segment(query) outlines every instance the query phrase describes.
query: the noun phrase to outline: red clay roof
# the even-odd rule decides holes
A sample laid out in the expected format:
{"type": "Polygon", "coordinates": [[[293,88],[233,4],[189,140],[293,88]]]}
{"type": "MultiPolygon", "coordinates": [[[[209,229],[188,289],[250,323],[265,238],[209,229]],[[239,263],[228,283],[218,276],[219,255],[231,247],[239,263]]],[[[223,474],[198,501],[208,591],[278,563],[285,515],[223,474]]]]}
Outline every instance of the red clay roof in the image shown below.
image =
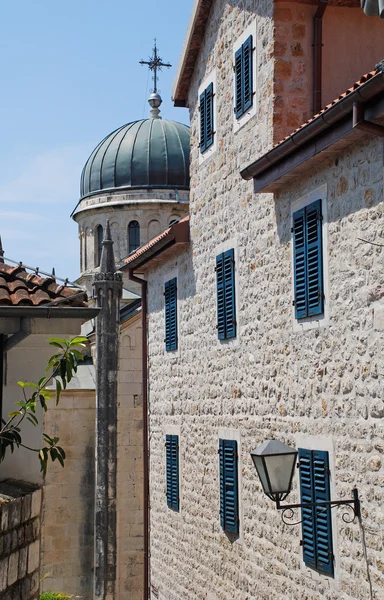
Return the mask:
{"type": "Polygon", "coordinates": [[[87,296],[85,292],[79,289],[57,284],[53,277],[43,278],[33,273],[28,273],[22,266],[11,266],[4,263],[0,263],[0,306],[37,306],[50,304],[52,306],[58,305],[62,306],[81,307],[87,307],[87,296]]]}
{"type": "Polygon", "coordinates": [[[124,263],[128,265],[139,257],[144,254],[155,245],[164,238],[171,232],[172,228],[181,223],[189,222],[189,215],[188,215],[176,223],[170,226],[157,236],[151,239],[148,243],[143,245],[125,259],[124,258],[124,263]]]}
{"type": "MultiPolygon", "coordinates": [[[[354,103],[364,104],[383,93],[384,85],[384,61],[376,65],[376,69],[364,75],[351,87],[322,109],[319,113],[315,115],[253,162],[241,168],[240,175],[247,180],[253,178],[255,182],[257,178],[276,165],[281,163],[294,153],[298,152],[302,148],[306,148],[311,140],[318,139],[318,137],[348,118],[352,115],[354,103]]],[[[311,154],[308,149],[304,162],[311,156],[321,152],[330,144],[323,146],[318,145],[311,154]]],[[[255,183],[255,191],[275,191],[265,187],[264,183],[260,182],[261,187],[257,187],[255,183]]],[[[292,162],[282,171],[287,172],[297,164],[292,162]]],[[[355,131],[351,118],[351,131],[355,131]]],[[[284,173],[280,172],[279,177],[284,173]]],[[[268,185],[272,183],[272,178],[268,185]]]]}
{"type": "Polygon", "coordinates": [[[172,225],[131,254],[123,261],[127,267],[137,269],[135,268],[149,262],[155,253],[164,252],[168,244],[189,243],[189,215],[172,225]]]}
{"type": "Polygon", "coordinates": [[[273,146],[276,147],[283,143],[287,139],[288,139],[295,133],[299,131],[313,121],[322,115],[336,104],[340,102],[345,98],[355,91],[379,72],[380,70],[376,69],[364,75],[348,89],[331,102],[305,122],[303,124],[282,140],[281,140],[273,146]]]}

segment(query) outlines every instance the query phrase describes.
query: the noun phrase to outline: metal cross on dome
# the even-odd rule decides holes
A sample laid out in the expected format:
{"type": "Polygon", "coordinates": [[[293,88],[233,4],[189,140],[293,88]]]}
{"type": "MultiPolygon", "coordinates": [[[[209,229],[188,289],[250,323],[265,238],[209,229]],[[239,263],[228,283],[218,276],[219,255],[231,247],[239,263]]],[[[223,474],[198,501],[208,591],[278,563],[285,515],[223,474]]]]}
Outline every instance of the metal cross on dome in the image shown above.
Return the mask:
{"type": "Polygon", "coordinates": [[[157,94],[157,71],[161,71],[163,66],[169,68],[172,66],[170,63],[164,63],[159,55],[158,55],[156,43],[156,39],[155,37],[152,58],[150,56],[148,61],[141,60],[138,64],[144,65],[148,65],[149,70],[153,71],[154,90],[152,91],[157,94]]]}

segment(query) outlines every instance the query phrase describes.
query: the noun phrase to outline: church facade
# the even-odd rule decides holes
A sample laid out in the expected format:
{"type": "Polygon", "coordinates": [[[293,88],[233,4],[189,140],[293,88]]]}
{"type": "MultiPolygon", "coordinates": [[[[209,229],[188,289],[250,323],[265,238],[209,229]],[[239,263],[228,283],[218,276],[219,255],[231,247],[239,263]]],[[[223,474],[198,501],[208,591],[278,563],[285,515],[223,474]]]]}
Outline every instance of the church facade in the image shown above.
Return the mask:
{"type": "Polygon", "coordinates": [[[379,378],[384,366],[379,349],[383,343],[382,248],[383,188],[381,126],[372,129],[366,121],[382,123],[383,69],[374,66],[383,56],[380,21],[366,20],[356,3],[330,4],[322,15],[314,5],[289,2],[227,2],[202,0],[195,4],[173,93],[176,105],[189,106],[191,119],[191,189],[189,219],[174,225],[126,260],[123,268],[145,276],[148,287],[150,489],[150,598],[215,600],[380,599],[383,590],[382,539],[383,412],[379,378]],[[249,453],[270,438],[299,450],[298,468],[293,473],[293,490],[285,503],[308,503],[294,514],[295,527],[263,492],[249,453]],[[348,509],[313,509],[313,502],[352,498],[355,485],[361,500],[361,516],[348,509]],[[321,78],[313,80],[315,65],[312,46],[314,18],[323,18],[321,78]],[[176,241],[184,224],[189,223],[190,243],[162,247],[163,238],[176,241]],[[321,106],[315,108],[321,90],[321,106]]]}

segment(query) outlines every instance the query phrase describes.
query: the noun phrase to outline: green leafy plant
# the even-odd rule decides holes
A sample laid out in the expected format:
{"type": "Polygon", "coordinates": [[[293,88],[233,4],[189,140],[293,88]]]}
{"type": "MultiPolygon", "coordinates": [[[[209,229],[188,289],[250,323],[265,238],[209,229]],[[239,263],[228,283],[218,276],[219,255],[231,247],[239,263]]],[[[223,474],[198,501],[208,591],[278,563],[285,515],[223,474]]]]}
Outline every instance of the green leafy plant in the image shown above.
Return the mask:
{"type": "Polygon", "coordinates": [[[84,359],[80,349],[85,347],[87,339],[79,336],[69,340],[58,338],[49,338],[48,343],[59,350],[50,357],[46,370],[46,376],[42,377],[37,383],[19,381],[18,384],[22,391],[23,399],[14,403],[19,409],[10,413],[7,420],[1,419],[0,438],[0,464],[4,459],[8,451],[13,453],[16,448],[22,447],[38,454],[42,471],[45,475],[49,459],[53,461],[57,460],[64,467],[65,453],[63,448],[58,445],[59,438],[50,436],[43,431],[42,437],[43,445],[39,448],[32,448],[23,444],[21,426],[22,422],[26,420],[34,426],[39,425],[39,420],[35,410],[39,404],[45,412],[48,408],[47,404],[52,396],[51,384],[55,389],[56,397],[56,406],[59,401],[61,392],[71,380],[77,371],[78,362],[84,359]]]}
{"type": "Polygon", "coordinates": [[[58,592],[46,591],[48,592],[43,592],[40,596],[40,600],[70,600],[71,596],[68,595],[63,593],[58,592]]]}

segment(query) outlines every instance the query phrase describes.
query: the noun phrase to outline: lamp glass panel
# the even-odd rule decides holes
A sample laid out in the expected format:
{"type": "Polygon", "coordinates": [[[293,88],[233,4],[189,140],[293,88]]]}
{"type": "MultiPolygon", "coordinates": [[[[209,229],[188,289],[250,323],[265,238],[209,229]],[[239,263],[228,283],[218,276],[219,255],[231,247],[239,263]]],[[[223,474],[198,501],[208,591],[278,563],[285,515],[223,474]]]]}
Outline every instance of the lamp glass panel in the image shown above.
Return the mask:
{"type": "Polygon", "coordinates": [[[253,460],[258,474],[263,487],[265,493],[271,493],[271,492],[265,470],[265,466],[263,460],[261,456],[252,455],[253,460]]]}
{"type": "Polygon", "coordinates": [[[292,474],[294,463],[295,463],[297,454],[293,453],[294,454],[286,454],[270,456],[265,456],[264,459],[266,463],[266,469],[267,469],[270,482],[271,492],[274,493],[286,493],[290,491],[292,474]]]}

